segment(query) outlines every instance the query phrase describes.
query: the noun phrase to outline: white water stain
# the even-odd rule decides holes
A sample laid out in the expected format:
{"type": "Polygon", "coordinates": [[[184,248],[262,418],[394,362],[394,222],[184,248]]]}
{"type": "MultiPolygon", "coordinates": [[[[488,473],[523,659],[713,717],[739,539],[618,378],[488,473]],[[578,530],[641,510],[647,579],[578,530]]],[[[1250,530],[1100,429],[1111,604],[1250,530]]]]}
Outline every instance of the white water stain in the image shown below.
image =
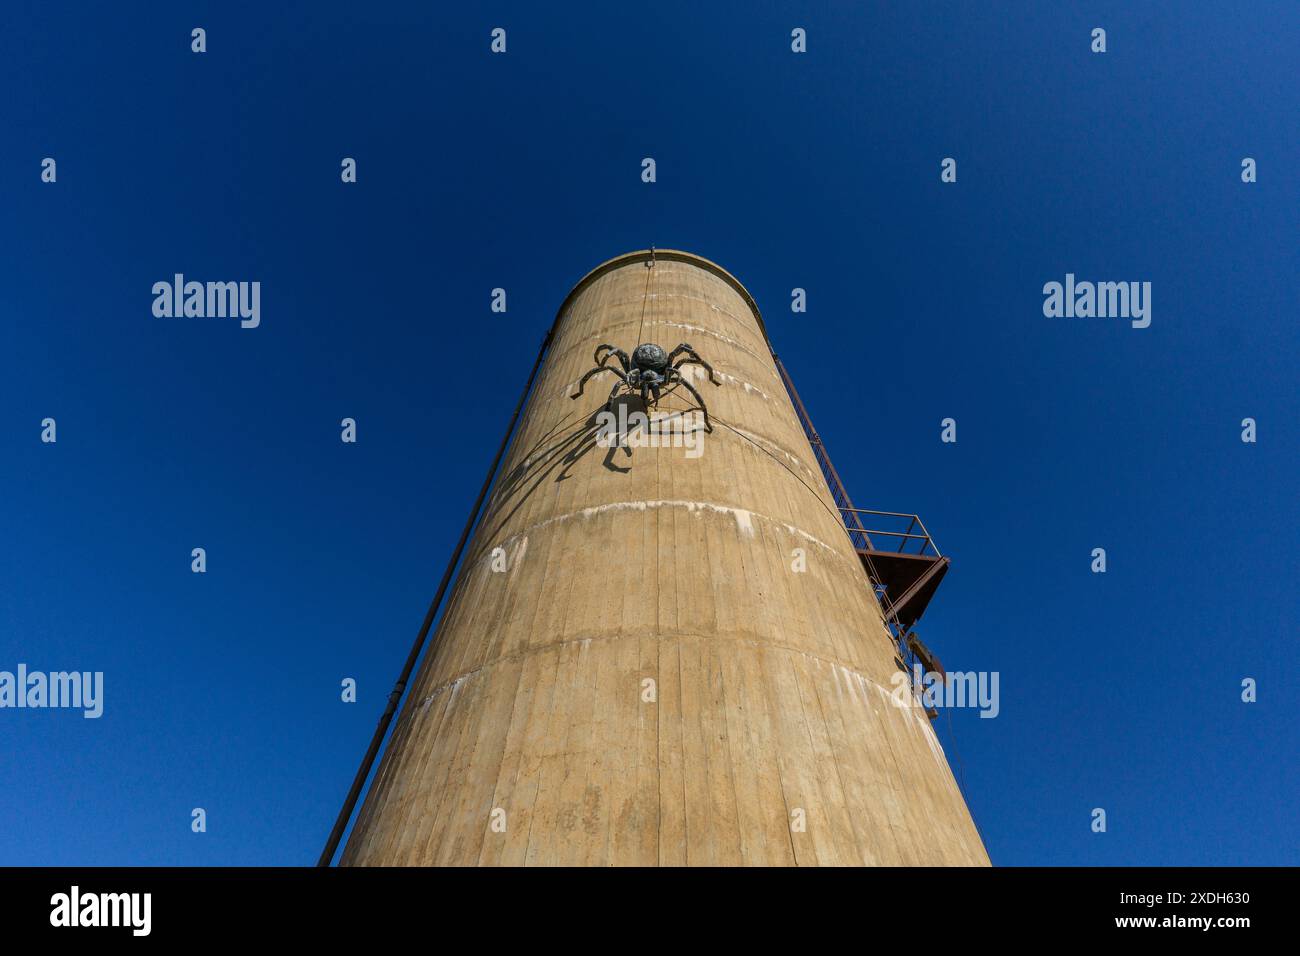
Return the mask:
{"type": "MultiPolygon", "coordinates": [[[[646,321],[646,325],[650,325],[681,329],[691,333],[697,333],[706,335],[728,344],[754,358],[761,358],[761,356],[744,343],[714,330],[686,323],[663,319],[646,321]]],[[[779,375],[773,370],[769,369],[769,373],[780,382],[779,375]]]]}
{"type": "MultiPolygon", "coordinates": [[[[510,550],[517,539],[535,534],[539,530],[554,524],[574,520],[587,520],[608,514],[632,511],[642,512],[667,508],[681,508],[692,514],[714,513],[730,516],[735,521],[738,533],[751,538],[755,533],[754,523],[756,519],[778,526],[835,556],[844,557],[837,549],[799,528],[752,511],[707,502],[680,500],[643,500],[615,502],[586,508],[577,511],[552,517],[529,527],[507,539],[502,546],[510,550]]],[[[484,553],[475,563],[481,563],[491,558],[489,553],[484,553]]]]}
{"type": "MultiPolygon", "coordinates": [[[[887,689],[844,665],[831,663],[831,669],[838,697],[847,688],[850,698],[868,707],[873,699],[867,688],[875,691],[875,701],[884,703],[886,712],[893,712],[902,715],[910,726],[921,733],[936,761],[944,767],[948,766],[944,752],[932,727],[929,717],[914,697],[909,697],[909,705],[899,706],[892,689],[887,689]],[[844,679],[842,687],[840,677],[844,679]]],[[[806,660],[811,661],[820,671],[821,659],[803,653],[806,660]]],[[[878,707],[872,707],[876,714],[882,713],[878,707]]]]}
{"type": "Polygon", "coordinates": [[[471,675],[467,674],[458,677],[436,688],[423,700],[421,710],[426,712],[430,704],[445,693],[449,692],[450,698],[447,704],[448,709],[453,707],[461,689],[471,675]]]}
{"type": "MultiPolygon", "coordinates": [[[[707,371],[701,366],[694,364],[686,364],[679,369],[685,378],[698,388],[702,384],[710,382],[707,371]]],[[[741,386],[747,394],[755,394],[770,402],[769,395],[754,385],[723,372],[715,370],[716,377],[724,382],[728,382],[741,386]]]]}
{"type": "Polygon", "coordinates": [[[552,520],[561,520],[575,515],[585,519],[611,511],[633,510],[638,511],[668,507],[684,507],[692,514],[706,511],[732,516],[736,522],[738,531],[752,537],[754,533],[752,521],[753,513],[746,510],[704,502],[676,500],[649,500],[643,501],[619,502],[586,508],[567,516],[560,516],[552,520]]]}
{"type": "Polygon", "coordinates": [[[903,715],[912,728],[921,732],[937,762],[947,768],[947,762],[943,750],[933,730],[929,717],[914,696],[909,694],[909,705],[899,706],[892,690],[888,690],[858,674],[855,674],[859,681],[875,690],[888,706],[887,710],[903,715]]]}
{"type": "Polygon", "coordinates": [[[516,576],[519,568],[527,552],[528,546],[528,538],[525,533],[524,535],[519,536],[518,542],[514,549],[509,561],[510,565],[510,579],[513,580],[516,576]]]}

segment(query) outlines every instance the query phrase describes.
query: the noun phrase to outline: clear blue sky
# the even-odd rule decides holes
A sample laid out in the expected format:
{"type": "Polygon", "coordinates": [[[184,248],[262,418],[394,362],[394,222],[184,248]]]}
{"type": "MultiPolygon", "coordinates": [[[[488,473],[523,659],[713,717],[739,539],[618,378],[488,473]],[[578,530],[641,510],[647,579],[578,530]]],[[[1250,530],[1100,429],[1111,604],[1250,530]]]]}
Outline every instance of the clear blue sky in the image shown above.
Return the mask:
{"type": "Polygon", "coordinates": [[[1001,716],[958,711],[938,729],[997,864],[1232,864],[1300,862],[1297,810],[1297,319],[1300,9],[1294,3],[902,4],[347,4],[39,4],[9,11],[0,43],[0,240],[0,668],[105,671],[105,714],[0,710],[0,864],[255,864],[314,863],[546,328],[570,285],[600,260],[650,244],[691,250],[721,262],[748,285],[859,507],[920,512],[954,565],[920,629],[949,669],[1001,672],[1001,716]],[[262,281],[262,325],[152,317],[151,285],[178,272],[197,279],[262,281]],[[1070,272],[1083,279],[1152,281],[1152,324],[1043,317],[1041,286],[1070,272]],[[488,55],[493,26],[508,29],[508,54],[488,55]],[[341,157],[358,159],[359,183],[339,182],[341,157]],[[939,183],[940,159],[958,159],[958,183],[939,183]],[[357,678],[360,702],[340,703],[341,678],[357,678]],[[792,27],[808,29],[808,54],[789,52],[792,27]],[[1092,548],[1108,549],[1108,574],[1089,573],[1092,548]],[[343,416],[358,420],[358,444],[338,441],[343,416]],[[1108,30],[1108,53],[1088,52],[1092,27],[1108,30]],[[1259,680],[1258,703],[1239,702],[1242,677],[1259,680]],[[808,289],[808,314],[790,313],[792,287],[808,289]],[[940,443],[939,421],[958,419],[958,444],[940,443]],[[190,573],[191,548],[207,548],[208,573],[190,573]],[[508,289],[508,314],[488,311],[495,286],[508,289]],[[192,27],[207,28],[208,53],[190,53],[192,27]],[[57,158],[58,183],[38,181],[43,157],[57,158]],[[207,809],[208,833],[190,833],[191,808],[207,809]],[[642,157],[658,160],[658,183],[640,182],[642,157]],[[39,442],[44,417],[58,420],[57,445],[39,442]],[[1108,833],[1090,832],[1091,808],[1107,809],[1108,833]],[[1244,156],[1258,160],[1258,183],[1240,182],[1244,156]],[[1246,416],[1258,420],[1258,443],[1239,440],[1246,416]]]}

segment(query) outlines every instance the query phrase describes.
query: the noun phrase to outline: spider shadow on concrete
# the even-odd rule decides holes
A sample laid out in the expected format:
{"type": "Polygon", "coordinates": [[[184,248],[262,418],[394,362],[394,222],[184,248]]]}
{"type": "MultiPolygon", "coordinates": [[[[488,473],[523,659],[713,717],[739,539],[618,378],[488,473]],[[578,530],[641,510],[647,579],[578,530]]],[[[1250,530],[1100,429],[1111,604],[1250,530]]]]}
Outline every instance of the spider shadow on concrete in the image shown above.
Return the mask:
{"type": "Polygon", "coordinates": [[[620,448],[628,459],[633,456],[628,438],[640,428],[639,424],[622,432],[611,430],[601,421],[601,414],[607,410],[613,413],[615,423],[633,420],[634,411],[647,412],[645,406],[638,395],[621,395],[595,410],[585,419],[556,436],[557,429],[544,435],[525,455],[519,465],[501,479],[481,523],[486,526],[490,520],[495,526],[487,539],[493,540],[499,530],[547,480],[558,469],[553,482],[568,480],[573,466],[597,447],[608,447],[602,466],[613,472],[628,474],[632,468],[618,466],[614,460],[620,448]],[[627,410],[620,415],[620,406],[627,410]]]}

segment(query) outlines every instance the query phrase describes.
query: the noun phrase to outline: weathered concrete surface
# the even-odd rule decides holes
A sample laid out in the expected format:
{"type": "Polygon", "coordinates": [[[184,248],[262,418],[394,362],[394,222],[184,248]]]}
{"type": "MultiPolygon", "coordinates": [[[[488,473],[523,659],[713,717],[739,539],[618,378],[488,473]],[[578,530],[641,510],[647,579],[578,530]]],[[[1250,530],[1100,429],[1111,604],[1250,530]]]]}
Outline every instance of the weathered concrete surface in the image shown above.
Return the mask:
{"type": "MultiPolygon", "coordinates": [[[[718,267],[687,255],[660,252],[652,270],[643,252],[612,260],[585,278],[566,303],[533,399],[449,603],[435,652],[424,661],[342,858],[345,864],[716,865],[988,864],[988,859],[927,718],[917,707],[897,708],[889,697],[896,665],[882,618],[776,370],[748,295],[718,267]],[[690,372],[716,420],[697,458],[681,447],[593,448],[592,421],[615,379],[599,375],[576,402],[568,397],[602,341],[631,351],[638,342],[691,343],[719,372],[719,387],[690,372]],[[497,547],[504,552],[506,571],[492,570],[497,547]],[[802,551],[807,571],[792,569],[802,551]]],[[[681,389],[662,401],[663,410],[692,407],[681,389]]]]}

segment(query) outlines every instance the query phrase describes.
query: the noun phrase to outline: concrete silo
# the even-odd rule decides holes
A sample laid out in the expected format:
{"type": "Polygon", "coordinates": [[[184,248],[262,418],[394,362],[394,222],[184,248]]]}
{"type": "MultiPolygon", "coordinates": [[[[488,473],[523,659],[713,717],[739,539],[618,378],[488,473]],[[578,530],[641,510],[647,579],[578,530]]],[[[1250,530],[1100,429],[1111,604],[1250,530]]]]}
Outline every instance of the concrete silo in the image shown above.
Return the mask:
{"type": "MultiPolygon", "coordinates": [[[[562,305],[539,376],[453,589],[344,852],[343,864],[716,865],[988,864],[987,856],[924,710],[893,703],[896,648],[840,510],[777,369],[754,301],[735,278],[714,263],[683,252],[645,251],[613,258],[582,279],[562,305]],[[689,448],[666,434],[622,448],[596,444],[592,429],[616,376],[599,373],[575,402],[572,395],[602,342],[631,352],[644,341],[672,349],[687,342],[716,370],[717,386],[698,364],[681,369],[709,405],[713,431],[695,421],[689,448]]],[[[695,408],[694,398],[681,387],[667,390],[656,411],[665,415],[695,408]]],[[[636,411],[639,400],[629,396],[615,402],[636,411]]]]}

